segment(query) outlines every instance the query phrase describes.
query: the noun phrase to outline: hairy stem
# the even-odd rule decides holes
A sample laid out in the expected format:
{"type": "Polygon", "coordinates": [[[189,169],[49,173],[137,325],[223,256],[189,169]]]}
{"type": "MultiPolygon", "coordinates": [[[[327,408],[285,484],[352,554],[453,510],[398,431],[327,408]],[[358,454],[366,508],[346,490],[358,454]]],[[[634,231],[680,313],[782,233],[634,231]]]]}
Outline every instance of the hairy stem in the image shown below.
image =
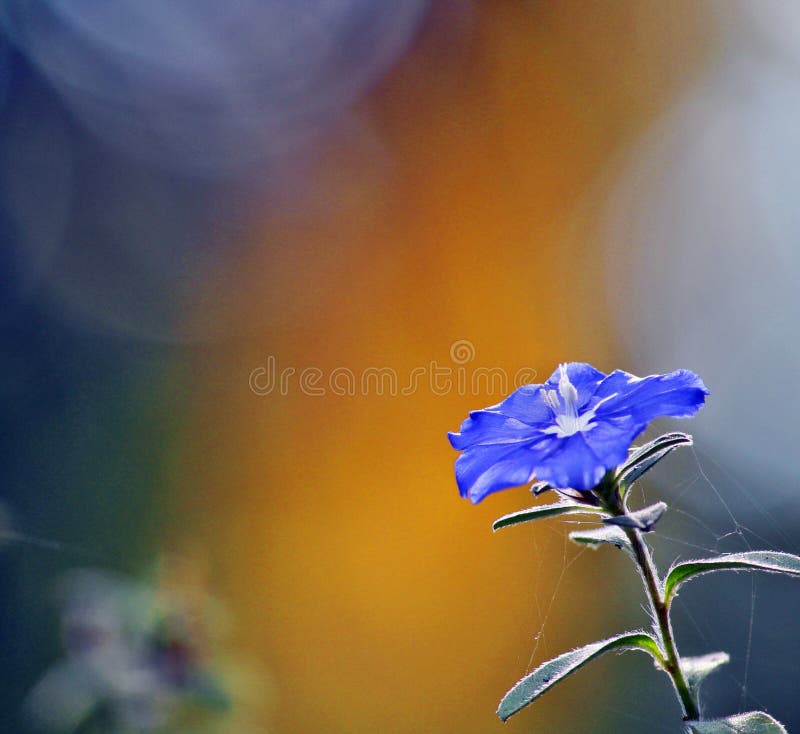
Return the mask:
{"type": "MultiPolygon", "coordinates": [[[[656,624],[656,630],[664,657],[662,666],[666,673],[670,676],[684,712],[684,720],[697,720],[700,716],[697,704],[683,672],[674,638],[669,615],[669,601],[665,599],[661,583],[649,549],[638,529],[631,527],[622,527],[630,542],[635,562],[642,578],[656,624]]],[[[621,516],[627,513],[625,497],[616,481],[607,475],[606,480],[596,489],[602,508],[614,516],[621,516]]]]}
{"type": "Polygon", "coordinates": [[[684,720],[696,720],[700,716],[697,704],[683,674],[670,622],[668,605],[664,599],[662,590],[649,548],[643,539],[640,531],[634,528],[624,528],[632,547],[636,563],[640,572],[657,624],[660,641],[665,657],[664,668],[672,680],[684,711],[684,720]]]}

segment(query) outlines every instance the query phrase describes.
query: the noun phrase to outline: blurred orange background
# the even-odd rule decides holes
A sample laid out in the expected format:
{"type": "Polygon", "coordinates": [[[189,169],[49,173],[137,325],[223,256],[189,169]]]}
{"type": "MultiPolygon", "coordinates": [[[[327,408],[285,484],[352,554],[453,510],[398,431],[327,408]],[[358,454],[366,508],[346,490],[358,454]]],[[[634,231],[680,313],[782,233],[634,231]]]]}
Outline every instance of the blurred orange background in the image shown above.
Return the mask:
{"type": "MultiPolygon", "coordinates": [[[[646,374],[688,367],[702,376],[712,396],[691,428],[696,443],[643,482],[671,506],[652,542],[658,566],[699,553],[762,547],[800,552],[795,418],[800,411],[797,282],[800,227],[800,6],[787,0],[302,0],[72,2],[5,0],[0,6],[0,429],[1,640],[0,731],[35,731],[37,710],[52,734],[71,734],[75,717],[109,714],[119,731],[131,715],[164,715],[147,730],[164,734],[406,734],[676,732],[682,723],[669,683],[642,655],[599,659],[503,726],[494,713],[503,692],[534,666],[565,650],[648,622],[635,572],[613,549],[592,553],[567,543],[568,524],[554,522],[490,532],[494,518],[532,502],[525,488],[494,494],[475,507],[458,496],[447,432],[524,381],[544,381],[563,360],[646,374]],[[211,710],[199,710],[177,671],[197,673],[211,710]],[[98,684],[77,707],[74,670],[98,684]],[[128,682],[148,673],[148,695],[131,697],[128,682]]],[[[734,577],[683,591],[672,616],[682,654],[730,651],[726,672],[703,685],[702,716],[759,707],[795,726],[800,714],[794,683],[800,651],[791,582],[734,577]]]]}
{"type": "MultiPolygon", "coordinates": [[[[237,284],[225,315],[242,335],[198,350],[191,364],[191,410],[173,466],[181,503],[172,534],[201,544],[215,568],[215,580],[235,611],[237,644],[263,660],[275,678],[277,702],[269,722],[276,732],[488,732],[502,728],[493,713],[501,694],[535,662],[628,624],[642,625],[631,568],[601,553],[566,566],[577,553],[564,545],[564,526],[520,528],[492,536],[491,520],[528,502],[524,489],[495,495],[476,508],[458,497],[446,431],[456,428],[468,411],[499,400],[500,394],[436,395],[425,385],[411,395],[307,396],[295,384],[288,394],[255,395],[247,378],[272,355],[279,369],[393,368],[402,376],[432,360],[451,366],[450,345],[459,339],[471,341],[476,353],[468,366],[533,367],[544,380],[560,360],[587,360],[611,370],[621,355],[604,299],[600,255],[592,244],[594,179],[612,168],[619,152],[679,91],[711,49],[699,3],[610,2],[440,2],[434,6],[412,50],[352,113],[364,130],[342,143],[334,134],[291,202],[266,203],[245,259],[208,290],[191,319],[219,319],[221,297],[237,284]],[[598,597],[608,585],[627,590],[607,603],[598,597]]],[[[615,679],[586,674],[507,724],[506,731],[610,731],[616,712],[599,709],[586,729],[587,705],[579,703],[587,686],[610,695],[615,679]]],[[[645,660],[634,660],[635,672],[656,677],[645,660]]]]}

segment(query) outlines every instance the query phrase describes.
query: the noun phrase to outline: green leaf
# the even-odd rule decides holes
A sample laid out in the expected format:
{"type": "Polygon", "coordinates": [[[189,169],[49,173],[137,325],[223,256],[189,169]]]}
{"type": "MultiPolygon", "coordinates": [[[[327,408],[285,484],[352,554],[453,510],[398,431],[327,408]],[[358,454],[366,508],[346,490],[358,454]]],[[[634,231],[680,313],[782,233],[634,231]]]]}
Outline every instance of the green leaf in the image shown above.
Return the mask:
{"type": "Polygon", "coordinates": [[[644,474],[675,449],[684,446],[691,446],[694,442],[690,435],[679,432],[671,432],[663,435],[635,450],[618,470],[617,475],[617,481],[623,487],[623,491],[628,488],[644,474]]]}
{"type": "Polygon", "coordinates": [[[543,664],[517,682],[506,694],[500,702],[497,713],[503,722],[539,697],[558,682],[598,656],[611,651],[642,650],[651,655],[659,664],[663,664],[663,656],[655,640],[648,634],[642,631],[626,633],[581,647],[561,655],[543,664]]]}
{"type": "Polygon", "coordinates": [[[604,523],[626,527],[635,528],[643,532],[650,532],[666,511],[668,506],[663,502],[659,502],[637,511],[602,519],[604,523]]]}
{"type": "Polygon", "coordinates": [[[537,506],[514,512],[497,519],[492,526],[494,531],[510,526],[565,514],[594,514],[603,513],[600,508],[569,500],[563,500],[553,504],[537,506]]]}
{"type": "Polygon", "coordinates": [[[574,531],[569,534],[570,539],[576,543],[590,548],[594,550],[598,549],[602,544],[611,544],[620,549],[631,550],[630,542],[627,537],[624,531],[617,527],[613,526],[608,526],[590,529],[574,531]]]}
{"type": "Polygon", "coordinates": [[[715,558],[692,560],[676,564],[670,570],[666,578],[664,590],[665,601],[669,602],[674,595],[678,586],[687,580],[701,574],[720,570],[749,571],[759,571],[800,575],[800,557],[788,553],[768,551],[751,551],[739,553],[726,554],[715,558]]]}
{"type": "Polygon", "coordinates": [[[715,652],[704,655],[693,657],[681,657],[681,667],[687,682],[691,688],[696,689],[703,680],[710,674],[723,665],[727,664],[730,659],[729,653],[721,652],[715,652]]]}
{"type": "Polygon", "coordinates": [[[725,718],[706,721],[694,721],[688,723],[690,731],[694,734],[788,734],[787,730],[776,720],[764,712],[749,712],[730,716],[725,718]]]}

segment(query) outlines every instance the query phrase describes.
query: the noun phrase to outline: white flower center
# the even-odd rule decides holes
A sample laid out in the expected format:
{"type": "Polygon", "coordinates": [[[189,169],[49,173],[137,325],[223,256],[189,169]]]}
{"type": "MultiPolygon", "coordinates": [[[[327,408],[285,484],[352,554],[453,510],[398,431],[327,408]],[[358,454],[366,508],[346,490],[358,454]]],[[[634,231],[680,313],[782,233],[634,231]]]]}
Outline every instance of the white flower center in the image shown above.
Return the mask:
{"type": "Polygon", "coordinates": [[[586,411],[579,415],[577,407],[578,393],[576,389],[569,380],[565,364],[560,364],[560,377],[558,385],[558,393],[554,390],[541,389],[542,398],[547,406],[553,411],[556,424],[546,429],[544,433],[554,433],[560,438],[565,438],[580,432],[588,432],[597,425],[593,421],[595,414],[595,409],[586,411]]]}

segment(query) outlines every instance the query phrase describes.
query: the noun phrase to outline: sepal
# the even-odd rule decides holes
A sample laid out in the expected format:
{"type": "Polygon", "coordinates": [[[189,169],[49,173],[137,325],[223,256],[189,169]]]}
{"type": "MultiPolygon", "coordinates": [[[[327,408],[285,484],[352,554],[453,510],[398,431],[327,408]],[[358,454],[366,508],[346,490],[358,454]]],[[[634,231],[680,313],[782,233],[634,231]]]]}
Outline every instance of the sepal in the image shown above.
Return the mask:
{"type": "Polygon", "coordinates": [[[619,527],[611,526],[602,527],[575,531],[569,533],[569,538],[576,544],[596,550],[604,544],[611,544],[618,548],[631,552],[632,550],[629,539],[624,532],[619,527]]]}
{"type": "Polygon", "coordinates": [[[679,432],[672,432],[663,435],[644,445],[634,450],[628,458],[617,470],[616,479],[623,492],[627,491],[637,480],[675,449],[684,446],[691,446],[694,442],[690,435],[679,432]]]}
{"type": "Polygon", "coordinates": [[[531,484],[530,491],[536,497],[554,488],[547,482],[542,481],[538,481],[531,484]]]}
{"type": "Polygon", "coordinates": [[[656,524],[665,513],[668,506],[663,502],[659,502],[637,511],[620,515],[604,518],[603,522],[607,524],[638,529],[642,532],[651,532],[656,524]]]}

